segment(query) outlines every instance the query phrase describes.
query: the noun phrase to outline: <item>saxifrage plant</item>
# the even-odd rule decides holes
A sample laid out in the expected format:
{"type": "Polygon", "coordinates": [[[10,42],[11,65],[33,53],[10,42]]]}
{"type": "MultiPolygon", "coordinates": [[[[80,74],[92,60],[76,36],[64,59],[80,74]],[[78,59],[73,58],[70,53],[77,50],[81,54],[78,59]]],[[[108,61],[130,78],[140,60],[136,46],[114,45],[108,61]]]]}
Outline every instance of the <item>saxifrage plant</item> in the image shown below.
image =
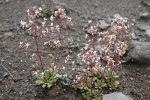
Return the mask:
{"type": "MultiPolygon", "coordinates": [[[[77,75],[72,86],[81,90],[83,97],[87,100],[101,100],[101,97],[103,93],[103,88],[107,88],[111,90],[117,88],[119,83],[117,80],[118,77],[115,72],[115,69],[123,62],[121,58],[125,53],[128,48],[128,41],[134,36],[128,32],[129,24],[127,23],[127,19],[120,16],[116,16],[116,17],[113,21],[111,26],[107,31],[99,32],[98,31],[98,25],[92,26],[90,28],[88,32],[90,32],[84,36],[88,41],[84,48],[81,48],[78,57],[84,64],[81,68],[80,70],[81,74],[77,75]],[[97,51],[94,49],[96,45],[101,45],[101,50],[97,51]]],[[[56,58],[54,56],[51,68],[46,68],[45,70],[44,65],[42,59],[42,55],[40,51],[39,50],[39,38],[42,37],[51,37],[48,39],[45,38],[46,41],[42,42],[44,46],[48,46],[57,52],[62,45],[62,41],[59,39],[62,37],[63,27],[64,26],[69,24],[70,22],[72,25],[71,18],[66,15],[66,11],[58,6],[57,6],[52,9],[52,13],[49,19],[47,19],[48,15],[48,9],[44,6],[39,8],[33,7],[32,10],[27,10],[28,14],[28,22],[21,21],[22,28],[26,30],[27,31],[29,35],[33,36],[34,41],[36,49],[35,48],[36,54],[32,55],[32,58],[38,62],[41,67],[41,71],[37,75],[37,79],[36,83],[44,88],[49,88],[53,86],[61,76],[59,70],[57,72],[58,67],[57,70],[54,65],[56,65],[56,58]],[[50,28],[46,27],[46,24],[49,24],[50,28]]],[[[31,45],[29,43],[25,44],[22,42],[20,42],[20,47],[24,47],[26,49],[30,48],[31,45]]],[[[66,58],[65,62],[69,61],[69,54],[66,58]]],[[[72,41],[72,38],[67,39],[72,41]]]]}
{"type": "MultiPolygon", "coordinates": [[[[37,78],[37,79],[36,83],[44,88],[49,88],[53,86],[57,81],[57,80],[61,78],[61,76],[58,71],[56,67],[56,59],[58,58],[54,58],[52,63],[50,64],[50,68],[44,68],[44,65],[41,52],[40,50],[41,46],[38,46],[42,43],[39,43],[40,36],[41,37],[48,41],[43,41],[43,45],[54,49],[57,51],[61,46],[60,39],[59,41],[62,31],[63,26],[64,22],[66,24],[71,23],[71,18],[66,15],[66,13],[65,9],[60,8],[62,7],[57,6],[53,8],[52,7],[51,15],[49,16],[49,12],[48,14],[49,9],[44,6],[43,6],[38,8],[36,7],[31,8],[33,9],[29,9],[27,10],[28,16],[28,20],[27,22],[23,21],[21,21],[21,26],[29,35],[33,36],[33,38],[35,46],[35,52],[37,52],[32,55],[32,59],[38,63],[41,68],[40,71],[35,71],[34,74],[36,74],[37,78]],[[46,27],[46,23],[47,25],[49,21],[50,26],[50,29],[46,27]],[[52,38],[48,39],[47,38],[45,38],[50,36],[52,38]],[[50,17],[49,20],[48,20],[47,16],[48,17],[50,17]]],[[[27,43],[25,44],[22,42],[20,42],[20,46],[19,47],[27,49],[31,48],[31,44],[27,43]]]]}
{"type": "Polygon", "coordinates": [[[129,40],[133,38],[134,35],[132,33],[128,32],[128,29],[130,26],[127,21],[127,18],[124,18],[120,16],[116,16],[112,22],[111,26],[107,31],[99,32],[98,31],[98,25],[93,26],[92,25],[88,31],[88,34],[86,34],[85,38],[88,39],[88,43],[85,47],[80,50],[82,51],[78,54],[78,58],[82,60],[82,61],[85,65],[84,66],[83,65],[81,70],[84,70],[85,76],[81,78],[82,75],[78,75],[77,78],[77,84],[75,84],[75,88],[78,88],[82,90],[82,93],[85,99],[90,100],[99,100],[96,98],[99,98],[102,94],[102,92],[104,88],[108,88],[110,90],[116,89],[118,86],[119,85],[118,76],[115,71],[116,68],[123,62],[122,59],[123,56],[128,48],[128,44],[129,40]],[[101,47],[100,49],[100,46],[98,51],[94,50],[94,49],[96,45],[100,45],[101,47]],[[97,92],[92,92],[97,90],[99,95],[97,95],[97,92]],[[89,80],[90,78],[90,82],[89,80]]]}
{"type": "Polygon", "coordinates": [[[58,80],[60,77],[61,79],[61,74],[60,76],[56,70],[48,69],[46,70],[44,70],[44,72],[41,76],[37,77],[36,84],[40,85],[44,88],[49,88],[53,86],[58,80]]]}

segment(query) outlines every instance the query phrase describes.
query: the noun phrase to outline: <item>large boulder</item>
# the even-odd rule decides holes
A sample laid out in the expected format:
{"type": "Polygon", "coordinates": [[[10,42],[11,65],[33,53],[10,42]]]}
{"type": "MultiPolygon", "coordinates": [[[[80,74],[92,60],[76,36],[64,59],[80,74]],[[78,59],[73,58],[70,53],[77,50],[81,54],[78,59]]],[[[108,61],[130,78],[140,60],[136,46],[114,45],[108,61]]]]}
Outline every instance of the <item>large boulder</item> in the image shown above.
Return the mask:
{"type": "Polygon", "coordinates": [[[138,24],[137,27],[137,29],[141,30],[139,31],[144,31],[144,34],[150,37],[150,25],[142,24],[138,24]]]}
{"type": "Polygon", "coordinates": [[[126,56],[125,59],[125,60],[130,61],[131,61],[143,64],[146,63],[150,63],[150,42],[142,42],[133,40],[129,42],[129,51],[128,51],[126,56]]]}
{"type": "Polygon", "coordinates": [[[134,100],[128,96],[125,95],[120,92],[113,92],[115,93],[106,94],[108,95],[103,95],[102,100],[134,100]]]}

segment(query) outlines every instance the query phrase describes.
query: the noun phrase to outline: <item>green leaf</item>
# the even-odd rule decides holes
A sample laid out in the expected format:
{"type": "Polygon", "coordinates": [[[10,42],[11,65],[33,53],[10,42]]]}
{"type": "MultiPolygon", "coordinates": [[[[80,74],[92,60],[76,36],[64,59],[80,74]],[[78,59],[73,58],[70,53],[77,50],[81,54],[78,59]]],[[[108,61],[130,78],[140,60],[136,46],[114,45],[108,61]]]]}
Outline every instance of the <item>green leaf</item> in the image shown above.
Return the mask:
{"type": "Polygon", "coordinates": [[[49,88],[53,85],[52,84],[47,83],[47,88],[49,88]]]}
{"type": "Polygon", "coordinates": [[[44,83],[44,81],[42,80],[36,80],[36,84],[40,85],[44,83]]]}
{"type": "Polygon", "coordinates": [[[102,99],[101,95],[98,100],[102,100],[102,99]]]}
{"type": "Polygon", "coordinates": [[[116,86],[120,85],[119,84],[119,81],[115,81],[116,86]]]}
{"type": "Polygon", "coordinates": [[[43,84],[42,87],[45,88],[46,86],[46,84],[43,84]]]}
{"type": "Polygon", "coordinates": [[[59,74],[56,74],[56,75],[57,78],[61,78],[63,76],[59,74]]]}
{"type": "Polygon", "coordinates": [[[49,78],[51,74],[50,70],[45,70],[44,73],[45,78],[48,79],[49,79],[49,78]]]}
{"type": "Polygon", "coordinates": [[[54,70],[53,75],[56,75],[57,73],[57,71],[55,71],[54,70]]]}

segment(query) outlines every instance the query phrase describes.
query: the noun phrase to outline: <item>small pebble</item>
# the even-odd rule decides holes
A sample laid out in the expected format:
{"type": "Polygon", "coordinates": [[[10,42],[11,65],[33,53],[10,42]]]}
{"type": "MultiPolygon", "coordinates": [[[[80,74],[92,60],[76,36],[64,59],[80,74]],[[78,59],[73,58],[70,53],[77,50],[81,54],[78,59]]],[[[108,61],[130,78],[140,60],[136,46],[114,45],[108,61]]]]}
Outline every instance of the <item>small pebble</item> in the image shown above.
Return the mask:
{"type": "Polygon", "coordinates": [[[8,1],[10,0],[5,0],[6,3],[10,2],[8,1]]]}
{"type": "Polygon", "coordinates": [[[13,38],[14,37],[14,33],[10,32],[5,32],[4,35],[6,38],[11,37],[13,38]]]}
{"type": "Polygon", "coordinates": [[[142,18],[149,18],[150,17],[148,12],[143,12],[145,13],[141,13],[138,15],[142,18]]]}
{"type": "Polygon", "coordinates": [[[0,81],[1,83],[3,79],[0,79],[0,81]]]}
{"type": "Polygon", "coordinates": [[[0,35],[0,39],[4,38],[2,37],[4,36],[0,35]]]}
{"type": "Polygon", "coordinates": [[[99,20],[98,25],[99,28],[105,30],[103,29],[108,29],[106,28],[110,27],[110,24],[108,23],[104,20],[99,20]]]}
{"type": "Polygon", "coordinates": [[[130,80],[133,81],[134,80],[131,76],[130,80]]]}
{"type": "Polygon", "coordinates": [[[88,23],[91,24],[92,22],[92,20],[88,20],[88,23]]]}
{"type": "Polygon", "coordinates": [[[148,67],[147,70],[148,71],[150,72],[150,67],[148,67]]]}
{"type": "Polygon", "coordinates": [[[3,76],[5,78],[9,76],[9,75],[6,71],[3,76]]]}

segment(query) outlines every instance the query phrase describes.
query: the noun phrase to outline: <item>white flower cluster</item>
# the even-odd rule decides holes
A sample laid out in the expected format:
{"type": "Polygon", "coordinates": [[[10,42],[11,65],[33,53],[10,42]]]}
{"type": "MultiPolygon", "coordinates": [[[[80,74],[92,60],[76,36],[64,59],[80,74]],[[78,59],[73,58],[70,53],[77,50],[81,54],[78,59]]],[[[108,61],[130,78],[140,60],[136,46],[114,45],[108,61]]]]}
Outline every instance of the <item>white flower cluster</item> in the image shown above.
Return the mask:
{"type": "Polygon", "coordinates": [[[106,31],[100,32],[99,33],[96,26],[91,26],[88,32],[92,35],[96,35],[91,37],[89,36],[91,35],[87,35],[84,37],[89,39],[88,42],[82,50],[81,48],[82,54],[81,52],[78,56],[85,64],[86,65],[90,66],[90,64],[96,65],[91,67],[98,67],[98,66],[110,69],[110,68],[114,68],[122,63],[121,56],[123,56],[128,48],[128,42],[132,37],[133,39],[133,34],[132,34],[127,30],[130,26],[127,21],[127,18],[124,18],[120,16],[118,18],[116,15],[116,17],[113,21],[110,28],[106,31]],[[98,44],[102,46],[104,48],[100,48],[102,49],[102,53],[101,56],[98,56],[96,51],[93,50],[93,48],[95,44],[97,45],[98,44]],[[97,43],[93,43],[93,42],[97,41],[95,42],[97,43]]]}
{"type": "Polygon", "coordinates": [[[68,16],[67,15],[65,9],[63,9],[59,7],[58,6],[56,11],[54,11],[54,13],[55,14],[51,15],[50,19],[51,21],[51,25],[50,23],[52,33],[56,32],[60,33],[61,31],[61,23],[62,25],[64,21],[65,24],[72,24],[72,18],[68,16]],[[56,25],[54,24],[56,20],[60,19],[58,20],[60,20],[58,25],[56,25]]]}
{"type": "Polygon", "coordinates": [[[52,48],[57,48],[61,47],[61,44],[59,40],[52,40],[50,41],[44,42],[44,45],[50,46],[52,48]]]}
{"type": "Polygon", "coordinates": [[[130,26],[128,23],[128,19],[125,17],[117,16],[116,15],[114,19],[111,24],[111,25],[116,31],[121,30],[125,30],[131,27],[130,26]]]}
{"type": "Polygon", "coordinates": [[[96,26],[91,26],[89,30],[88,29],[88,33],[92,35],[96,35],[98,30],[98,27],[96,26]]]}
{"type": "Polygon", "coordinates": [[[78,54],[78,58],[79,58],[87,65],[92,65],[94,68],[94,66],[98,66],[100,61],[100,56],[96,53],[98,52],[94,51],[92,48],[89,50],[84,54],[80,54],[82,53],[78,54]]]}
{"type": "Polygon", "coordinates": [[[27,43],[20,42],[19,48],[23,48],[27,50],[31,48],[31,44],[27,43]]]}
{"type": "Polygon", "coordinates": [[[118,56],[123,56],[125,53],[128,47],[126,43],[121,41],[118,41],[115,45],[115,50],[116,54],[120,55],[118,56]]]}

